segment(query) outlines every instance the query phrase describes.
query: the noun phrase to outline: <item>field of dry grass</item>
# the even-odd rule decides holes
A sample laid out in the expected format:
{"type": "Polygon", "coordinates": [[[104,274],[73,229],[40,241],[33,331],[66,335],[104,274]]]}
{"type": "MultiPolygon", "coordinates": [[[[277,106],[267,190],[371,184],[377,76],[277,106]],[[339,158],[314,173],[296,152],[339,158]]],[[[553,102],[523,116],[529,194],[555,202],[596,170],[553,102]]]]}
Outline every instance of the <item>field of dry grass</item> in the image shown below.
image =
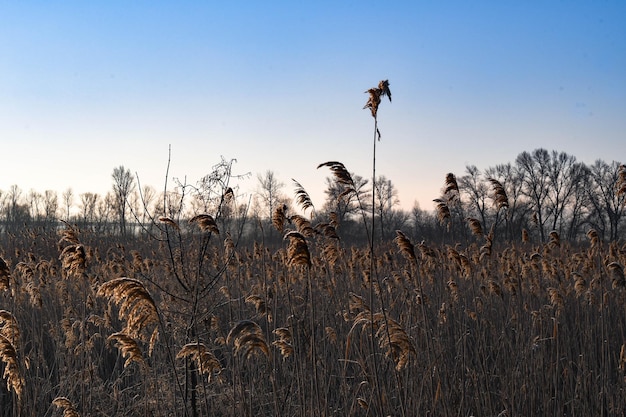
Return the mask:
{"type": "MultiPolygon", "coordinates": [[[[376,239],[375,212],[365,213],[360,187],[342,163],[333,161],[318,165],[329,169],[341,189],[338,199],[349,196],[357,201],[367,240],[361,247],[344,243],[336,213],[313,219],[288,213],[286,204],[273,210],[272,232],[282,237],[280,245],[260,223],[250,241],[240,240],[236,220],[228,232],[209,214],[194,214],[188,221],[182,213],[183,196],[175,211],[165,197],[161,213],[174,212],[176,216],[152,218],[149,227],[134,236],[104,235],[66,223],[59,229],[24,229],[3,234],[0,249],[0,360],[4,384],[0,388],[0,416],[312,416],[626,416],[626,243],[604,242],[592,228],[583,243],[562,242],[556,230],[549,233],[545,243],[530,242],[526,229],[518,241],[495,241],[499,216],[510,206],[503,184],[489,177],[494,192],[495,222],[488,233],[478,219],[459,216],[454,207],[462,200],[455,176],[449,173],[435,212],[442,225],[466,220],[470,232],[457,244],[449,232],[438,244],[420,241],[400,230],[388,241],[376,239]]],[[[228,162],[198,189],[216,200],[215,216],[222,221],[235,192],[228,185],[231,174],[228,162]]],[[[387,79],[368,91],[367,107],[374,118],[374,154],[372,178],[376,179],[375,148],[380,136],[376,114],[382,97],[392,98],[387,79]]],[[[306,192],[297,181],[296,203],[304,213],[313,206],[306,192]]],[[[622,165],[616,185],[618,196],[626,193],[626,168],[622,165]]]]}
{"type": "Polygon", "coordinates": [[[188,416],[211,415],[252,416],[407,416],[430,415],[459,416],[526,416],[530,415],[613,416],[626,414],[626,245],[600,242],[591,231],[588,241],[576,246],[560,242],[557,235],[547,244],[533,245],[521,241],[497,246],[483,236],[468,244],[433,246],[413,242],[403,232],[376,247],[373,263],[368,247],[345,247],[330,222],[314,228],[304,219],[282,231],[286,234],[283,246],[235,245],[230,236],[220,236],[211,218],[198,218],[191,223],[161,219],[161,239],[119,239],[91,234],[66,225],[60,232],[27,231],[8,237],[2,242],[0,269],[0,354],[3,383],[0,389],[1,416],[188,416]]]}

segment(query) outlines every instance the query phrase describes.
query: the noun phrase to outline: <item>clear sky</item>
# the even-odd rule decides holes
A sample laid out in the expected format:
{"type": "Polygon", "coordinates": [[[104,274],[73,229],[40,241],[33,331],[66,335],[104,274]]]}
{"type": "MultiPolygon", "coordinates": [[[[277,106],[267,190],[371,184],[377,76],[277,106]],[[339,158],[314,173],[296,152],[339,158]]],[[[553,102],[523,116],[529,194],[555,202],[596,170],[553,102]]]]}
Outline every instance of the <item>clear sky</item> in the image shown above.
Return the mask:
{"type": "Polygon", "coordinates": [[[362,108],[368,98],[364,91],[389,78],[393,102],[383,101],[378,116],[382,139],[377,145],[377,174],[387,176],[397,187],[403,208],[410,209],[416,201],[430,211],[448,172],[462,176],[468,163],[481,169],[515,160],[517,154],[541,147],[566,152],[589,164],[596,159],[626,161],[626,1],[365,1],[105,1],[0,1],[0,191],[16,184],[25,192],[73,188],[75,195],[89,191],[104,194],[111,189],[113,169],[121,164],[138,174],[142,184],[162,190],[170,144],[172,151],[171,175],[194,183],[223,158],[237,158],[236,173],[252,172],[251,179],[239,182],[242,193],[257,187],[256,175],[271,169],[285,185],[284,193],[293,196],[292,177],[299,181],[321,207],[327,169],[316,170],[317,164],[335,159],[344,163],[349,170],[368,179],[372,170],[373,117],[362,108]]]}

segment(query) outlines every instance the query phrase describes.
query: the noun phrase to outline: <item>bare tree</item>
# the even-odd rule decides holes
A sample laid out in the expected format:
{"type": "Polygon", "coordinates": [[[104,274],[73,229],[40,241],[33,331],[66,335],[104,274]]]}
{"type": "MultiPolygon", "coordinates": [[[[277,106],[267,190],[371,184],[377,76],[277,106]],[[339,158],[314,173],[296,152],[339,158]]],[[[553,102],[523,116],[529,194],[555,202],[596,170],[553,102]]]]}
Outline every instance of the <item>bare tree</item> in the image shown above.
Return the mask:
{"type": "Polygon", "coordinates": [[[533,211],[532,218],[539,231],[541,242],[545,241],[545,226],[548,220],[550,214],[548,211],[548,197],[550,190],[550,182],[549,178],[550,164],[550,155],[547,150],[541,148],[533,151],[532,153],[524,152],[518,155],[516,159],[516,163],[524,176],[524,183],[523,192],[529,199],[533,211]]]}
{"type": "Polygon", "coordinates": [[[625,215],[626,207],[624,203],[626,200],[626,195],[622,195],[618,194],[616,186],[619,175],[620,164],[614,161],[610,164],[598,159],[590,168],[590,186],[587,190],[587,196],[594,210],[589,213],[589,221],[594,228],[605,238],[612,240],[618,239],[619,234],[619,228],[620,222],[625,215]]]}
{"type": "Polygon", "coordinates": [[[563,152],[552,151],[551,156],[550,163],[548,167],[549,189],[547,197],[547,210],[551,218],[551,230],[557,230],[561,235],[563,232],[564,219],[566,210],[570,208],[574,201],[577,185],[582,178],[584,171],[584,165],[576,162],[576,158],[563,152]]]}
{"type": "Polygon", "coordinates": [[[103,232],[105,230],[111,225],[112,217],[116,210],[116,201],[115,197],[112,192],[107,192],[103,199],[101,197],[96,205],[96,221],[95,230],[99,232],[103,232]]]}
{"type": "Polygon", "coordinates": [[[50,190],[46,190],[44,193],[44,211],[46,222],[51,222],[55,220],[57,215],[58,209],[58,196],[56,191],[50,190]]]}
{"type": "Polygon", "coordinates": [[[82,217],[83,222],[87,225],[92,224],[95,220],[97,204],[99,200],[99,195],[95,193],[88,192],[80,194],[81,205],[82,217]]]}
{"type": "Polygon", "coordinates": [[[397,218],[400,215],[397,213],[393,213],[393,209],[400,204],[398,196],[398,192],[391,180],[388,179],[384,176],[380,176],[376,179],[375,186],[376,190],[375,195],[375,199],[376,205],[375,210],[380,220],[380,225],[381,239],[384,239],[390,234],[386,232],[390,232],[393,233],[395,229],[391,230],[387,230],[386,228],[388,221],[395,214],[397,218]]]}
{"type": "Polygon", "coordinates": [[[592,189],[591,170],[584,164],[580,164],[580,170],[577,175],[577,178],[573,185],[573,196],[568,211],[568,215],[564,220],[567,224],[567,228],[566,232],[568,240],[574,240],[581,232],[581,227],[584,223],[584,217],[585,215],[593,205],[590,200],[586,190],[592,189]]]}
{"type": "Polygon", "coordinates": [[[275,208],[284,203],[286,198],[282,191],[284,187],[284,183],[280,182],[273,171],[267,170],[263,175],[258,174],[257,178],[258,182],[258,189],[257,194],[261,208],[265,210],[265,214],[267,214],[267,219],[271,219],[274,212],[275,208]]]}
{"type": "Polygon", "coordinates": [[[524,185],[524,174],[518,166],[508,163],[506,164],[500,164],[485,170],[485,175],[489,178],[497,180],[503,187],[508,199],[508,206],[506,210],[505,221],[506,239],[514,239],[514,236],[520,236],[522,230],[527,225],[525,224],[529,208],[527,202],[524,201],[523,189],[524,185]]]}
{"type": "Polygon", "coordinates": [[[128,197],[135,187],[134,178],[131,173],[132,172],[121,165],[114,169],[112,174],[113,184],[113,195],[115,200],[115,204],[114,208],[118,217],[120,228],[120,232],[123,236],[126,234],[127,222],[126,218],[128,202],[128,197]]]}
{"type": "Polygon", "coordinates": [[[477,167],[473,165],[466,166],[466,175],[458,179],[459,190],[463,192],[466,197],[466,202],[468,206],[468,214],[479,216],[483,228],[487,228],[487,220],[489,205],[489,188],[482,177],[481,173],[477,167]]]}
{"type": "Polygon", "coordinates": [[[28,194],[27,198],[27,202],[29,207],[30,213],[31,218],[35,220],[40,220],[42,216],[43,198],[42,194],[36,191],[31,189],[28,194]]]}
{"type": "Polygon", "coordinates": [[[70,187],[65,190],[62,195],[65,211],[66,222],[70,220],[71,208],[72,204],[73,206],[74,194],[72,188],[70,187]]]}
{"type": "Polygon", "coordinates": [[[12,222],[16,220],[18,211],[18,207],[20,203],[22,192],[18,185],[15,184],[10,187],[8,194],[8,200],[7,221],[12,222]]]}
{"type": "Polygon", "coordinates": [[[366,187],[368,180],[358,175],[351,173],[350,175],[354,183],[356,192],[345,193],[346,189],[345,185],[339,183],[331,177],[326,177],[326,200],[322,211],[329,213],[332,212],[336,213],[338,220],[340,224],[348,218],[353,216],[361,211],[367,212],[370,208],[369,202],[371,196],[370,192],[366,187]],[[359,206],[359,198],[361,203],[362,207],[359,206]]]}

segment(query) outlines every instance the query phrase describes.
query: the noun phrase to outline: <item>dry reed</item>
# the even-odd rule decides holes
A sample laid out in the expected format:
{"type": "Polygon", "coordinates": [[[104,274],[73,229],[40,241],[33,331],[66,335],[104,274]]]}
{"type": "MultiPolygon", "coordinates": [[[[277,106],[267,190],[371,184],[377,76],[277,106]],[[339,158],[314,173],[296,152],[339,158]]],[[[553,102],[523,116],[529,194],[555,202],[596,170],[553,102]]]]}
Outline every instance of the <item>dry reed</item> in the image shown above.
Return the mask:
{"type": "Polygon", "coordinates": [[[0,334],[0,359],[4,364],[3,378],[6,379],[7,388],[15,393],[18,398],[21,397],[24,386],[24,380],[20,370],[17,351],[14,344],[4,334],[0,334]]]}
{"type": "Polygon", "coordinates": [[[76,409],[74,405],[68,398],[64,397],[56,397],[51,403],[59,408],[63,409],[63,417],[80,417],[80,416],[76,409]]]}
{"type": "Polygon", "coordinates": [[[122,332],[118,332],[110,335],[107,339],[108,342],[114,343],[121,352],[122,356],[126,359],[123,366],[125,368],[134,362],[138,364],[142,368],[146,368],[147,366],[138,343],[134,338],[122,332]]]}
{"type": "Polygon", "coordinates": [[[226,341],[227,344],[233,344],[235,353],[237,354],[241,353],[244,358],[248,359],[254,354],[260,352],[264,354],[268,359],[272,356],[260,326],[256,322],[249,320],[242,320],[237,323],[230,331],[227,336],[226,341]]]}
{"type": "Polygon", "coordinates": [[[493,178],[486,179],[492,184],[493,194],[492,198],[496,207],[498,211],[503,208],[509,208],[509,202],[507,194],[502,184],[497,180],[493,178]]]}
{"type": "Polygon", "coordinates": [[[0,291],[4,291],[9,289],[10,288],[10,284],[11,276],[10,270],[5,260],[1,257],[0,258],[0,291]]]}
{"type": "MultiPolygon", "coordinates": [[[[123,332],[132,337],[136,337],[140,336],[142,330],[147,328],[150,324],[158,324],[159,318],[155,302],[147,290],[140,281],[132,278],[122,277],[103,283],[98,290],[97,294],[108,298],[119,306],[119,311],[118,315],[121,320],[126,320],[126,326],[123,332]]],[[[151,339],[155,338],[154,334],[159,328],[155,326],[151,339]]]]}
{"type": "Polygon", "coordinates": [[[194,360],[200,374],[206,374],[209,382],[215,379],[221,380],[222,367],[219,361],[216,357],[203,343],[196,342],[194,343],[189,343],[183,346],[176,356],[177,359],[180,359],[189,357],[194,360]]]}
{"type": "Polygon", "coordinates": [[[211,232],[219,235],[219,230],[216,222],[214,218],[207,214],[198,214],[190,219],[188,223],[196,223],[200,230],[204,232],[211,232]]]}

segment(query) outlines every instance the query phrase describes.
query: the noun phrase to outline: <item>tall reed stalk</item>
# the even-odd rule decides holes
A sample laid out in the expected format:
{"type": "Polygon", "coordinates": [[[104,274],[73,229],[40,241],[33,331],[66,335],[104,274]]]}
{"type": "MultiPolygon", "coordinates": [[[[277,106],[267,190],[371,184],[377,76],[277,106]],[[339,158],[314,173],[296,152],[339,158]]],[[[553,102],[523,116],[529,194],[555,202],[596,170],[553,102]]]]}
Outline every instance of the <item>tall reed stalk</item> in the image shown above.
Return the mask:
{"type": "MultiPolygon", "coordinates": [[[[378,128],[377,116],[378,108],[381,102],[382,97],[387,96],[391,103],[391,94],[388,80],[381,80],[377,87],[371,88],[365,92],[370,94],[368,100],[363,109],[369,108],[374,119],[374,129],[372,167],[372,196],[371,219],[371,232],[369,238],[370,264],[369,269],[369,303],[371,307],[370,314],[371,347],[374,360],[374,375],[378,401],[380,407],[379,414],[383,415],[383,409],[381,386],[380,379],[378,373],[378,363],[376,353],[376,340],[375,336],[376,330],[373,325],[374,321],[374,279],[378,279],[375,269],[376,265],[375,256],[375,213],[376,191],[376,142],[380,140],[380,132],[378,128]]],[[[381,297],[382,311],[386,328],[388,328],[385,308],[381,297]]]]}

